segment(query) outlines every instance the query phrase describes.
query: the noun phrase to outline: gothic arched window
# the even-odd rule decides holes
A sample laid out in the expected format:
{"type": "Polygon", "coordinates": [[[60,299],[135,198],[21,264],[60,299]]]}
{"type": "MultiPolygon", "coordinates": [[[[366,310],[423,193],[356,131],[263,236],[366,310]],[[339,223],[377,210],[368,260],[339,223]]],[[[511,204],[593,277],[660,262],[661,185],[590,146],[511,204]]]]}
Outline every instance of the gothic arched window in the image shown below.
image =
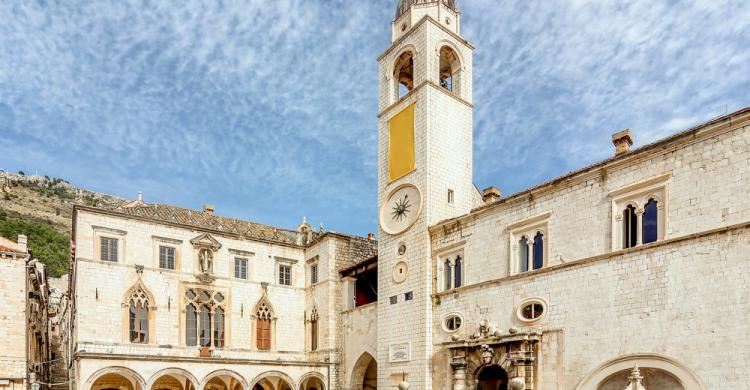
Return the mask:
{"type": "Polygon", "coordinates": [[[146,290],[145,286],[140,281],[127,292],[124,300],[126,304],[124,307],[127,311],[128,325],[128,338],[131,343],[138,344],[148,344],[150,339],[150,328],[149,317],[151,309],[149,305],[153,303],[154,298],[146,290]]]}
{"type": "Polygon", "coordinates": [[[457,256],[455,261],[454,268],[454,275],[455,279],[453,288],[458,288],[462,286],[462,260],[461,256],[457,256]]]}
{"type": "Polygon", "coordinates": [[[627,206],[623,212],[623,248],[629,248],[637,246],[637,219],[636,210],[633,205],[627,206]]]}
{"type": "Polygon", "coordinates": [[[185,340],[187,346],[213,347],[222,348],[225,346],[226,304],[224,295],[218,292],[193,288],[186,291],[185,296],[186,303],[185,310],[185,323],[186,335],[185,340]]]}
{"type": "Polygon", "coordinates": [[[534,238],[534,242],[533,247],[534,245],[533,256],[533,269],[536,270],[542,268],[544,265],[544,236],[542,232],[538,232],[534,238]]]}
{"type": "Polygon", "coordinates": [[[527,272],[529,269],[529,255],[528,240],[525,236],[520,239],[518,244],[519,256],[519,273],[527,272]]]}
{"type": "Polygon", "coordinates": [[[645,204],[644,211],[642,218],[642,232],[643,236],[642,241],[645,244],[656,242],[658,237],[658,202],[652,198],[645,204]]]}
{"type": "Polygon", "coordinates": [[[271,326],[273,314],[269,306],[264,301],[258,308],[256,312],[257,321],[256,326],[256,342],[258,350],[271,350],[271,326]]]}

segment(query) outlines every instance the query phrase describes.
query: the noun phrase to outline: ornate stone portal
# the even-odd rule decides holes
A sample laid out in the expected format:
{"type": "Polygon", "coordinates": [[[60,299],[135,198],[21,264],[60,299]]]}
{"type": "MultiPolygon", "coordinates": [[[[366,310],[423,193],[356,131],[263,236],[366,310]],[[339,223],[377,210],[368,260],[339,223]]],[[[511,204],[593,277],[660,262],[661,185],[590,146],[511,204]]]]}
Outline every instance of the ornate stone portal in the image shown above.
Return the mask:
{"type": "Polygon", "coordinates": [[[480,324],[478,333],[474,335],[468,340],[452,342],[447,345],[451,355],[451,366],[453,370],[453,390],[476,390],[480,384],[480,380],[487,380],[485,373],[497,372],[499,377],[491,380],[504,385],[500,389],[519,390],[531,390],[535,389],[538,350],[541,337],[541,333],[534,331],[519,331],[513,334],[503,335],[484,319],[480,324]]]}

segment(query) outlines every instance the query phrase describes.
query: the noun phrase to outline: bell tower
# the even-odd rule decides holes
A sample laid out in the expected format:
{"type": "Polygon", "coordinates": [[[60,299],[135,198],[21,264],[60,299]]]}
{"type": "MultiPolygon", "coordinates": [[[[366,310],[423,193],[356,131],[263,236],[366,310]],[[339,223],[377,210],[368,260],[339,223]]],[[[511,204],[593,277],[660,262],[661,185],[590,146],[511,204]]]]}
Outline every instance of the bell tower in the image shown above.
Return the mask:
{"type": "Polygon", "coordinates": [[[393,388],[403,381],[408,382],[410,389],[429,390],[433,388],[432,364],[434,323],[432,294],[435,290],[435,273],[433,269],[429,227],[443,220],[465,214],[482,201],[472,181],[472,115],[472,58],[473,46],[460,35],[460,14],[455,0],[399,0],[396,17],[392,24],[392,44],[379,58],[379,107],[378,200],[379,204],[378,317],[378,388],[393,388]]]}

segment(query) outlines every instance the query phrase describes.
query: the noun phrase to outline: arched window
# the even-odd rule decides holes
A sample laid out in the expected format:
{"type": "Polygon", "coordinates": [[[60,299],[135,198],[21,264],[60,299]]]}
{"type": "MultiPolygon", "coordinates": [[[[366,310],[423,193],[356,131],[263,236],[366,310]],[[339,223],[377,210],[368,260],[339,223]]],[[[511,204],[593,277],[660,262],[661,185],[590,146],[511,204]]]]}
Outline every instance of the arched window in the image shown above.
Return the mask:
{"type": "Polygon", "coordinates": [[[414,88],[414,81],[413,77],[414,73],[414,62],[413,58],[414,56],[412,52],[406,51],[397,59],[394,71],[395,85],[396,91],[395,96],[397,100],[401,98],[414,88]]]}
{"type": "Polygon", "coordinates": [[[224,348],[225,330],[225,324],[224,311],[221,307],[217,307],[214,314],[214,346],[218,348],[224,348]]]}
{"type": "Polygon", "coordinates": [[[271,330],[272,312],[269,306],[264,301],[258,308],[256,312],[257,321],[256,325],[256,344],[258,350],[271,350],[271,330]]]}
{"type": "Polygon", "coordinates": [[[460,69],[460,61],[455,51],[448,46],[445,46],[440,49],[439,76],[439,85],[449,91],[458,92],[460,69]]]}
{"type": "Polygon", "coordinates": [[[658,238],[658,202],[652,198],[645,204],[642,220],[643,225],[642,230],[643,237],[642,242],[645,244],[656,242],[658,238]]]}
{"type": "Polygon", "coordinates": [[[315,352],[318,348],[318,312],[317,308],[314,308],[311,314],[310,320],[311,330],[311,350],[315,352]]]}
{"type": "Polygon", "coordinates": [[[541,232],[537,232],[536,236],[534,238],[533,265],[533,269],[536,270],[542,268],[544,265],[544,236],[541,232]]]}
{"type": "Polygon", "coordinates": [[[197,320],[196,307],[189,303],[186,307],[186,346],[197,346],[197,340],[196,336],[197,332],[197,320]]]}
{"type": "Polygon", "coordinates": [[[150,334],[149,333],[149,319],[150,309],[149,304],[153,302],[153,298],[146,290],[146,289],[140,281],[127,292],[125,301],[127,304],[128,328],[128,338],[131,343],[138,344],[145,344],[149,343],[150,334]]]}
{"type": "Polygon", "coordinates": [[[636,210],[634,206],[630,205],[625,208],[623,212],[623,248],[628,248],[635,247],[637,243],[637,219],[636,210]]]}
{"type": "Polygon", "coordinates": [[[455,277],[454,288],[458,288],[462,286],[462,260],[461,256],[457,256],[455,261],[454,268],[454,275],[455,277]]]}
{"type": "Polygon", "coordinates": [[[133,343],[141,343],[143,344],[148,343],[148,312],[149,312],[147,299],[143,301],[131,299],[129,308],[130,342],[133,343]]]}
{"type": "Polygon", "coordinates": [[[451,266],[450,259],[446,259],[444,265],[444,290],[447,290],[446,291],[451,289],[452,277],[452,271],[451,266]]]}
{"type": "Polygon", "coordinates": [[[528,244],[528,240],[525,236],[520,239],[518,244],[519,256],[519,273],[528,272],[529,259],[528,244]]]}
{"type": "Polygon", "coordinates": [[[191,288],[185,292],[185,299],[187,303],[185,307],[185,328],[186,334],[185,341],[187,346],[213,347],[222,348],[225,346],[226,304],[224,295],[220,293],[213,291],[191,288]]]}

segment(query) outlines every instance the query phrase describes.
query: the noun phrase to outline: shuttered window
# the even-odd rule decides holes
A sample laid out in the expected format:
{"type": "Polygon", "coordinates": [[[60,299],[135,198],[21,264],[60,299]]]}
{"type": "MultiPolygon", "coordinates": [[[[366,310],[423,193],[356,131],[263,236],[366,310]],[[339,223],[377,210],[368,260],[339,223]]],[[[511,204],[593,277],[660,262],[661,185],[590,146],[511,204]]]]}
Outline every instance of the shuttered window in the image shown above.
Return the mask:
{"type": "Polygon", "coordinates": [[[106,237],[100,237],[101,260],[105,261],[116,262],[118,261],[118,239],[106,237]]]}

